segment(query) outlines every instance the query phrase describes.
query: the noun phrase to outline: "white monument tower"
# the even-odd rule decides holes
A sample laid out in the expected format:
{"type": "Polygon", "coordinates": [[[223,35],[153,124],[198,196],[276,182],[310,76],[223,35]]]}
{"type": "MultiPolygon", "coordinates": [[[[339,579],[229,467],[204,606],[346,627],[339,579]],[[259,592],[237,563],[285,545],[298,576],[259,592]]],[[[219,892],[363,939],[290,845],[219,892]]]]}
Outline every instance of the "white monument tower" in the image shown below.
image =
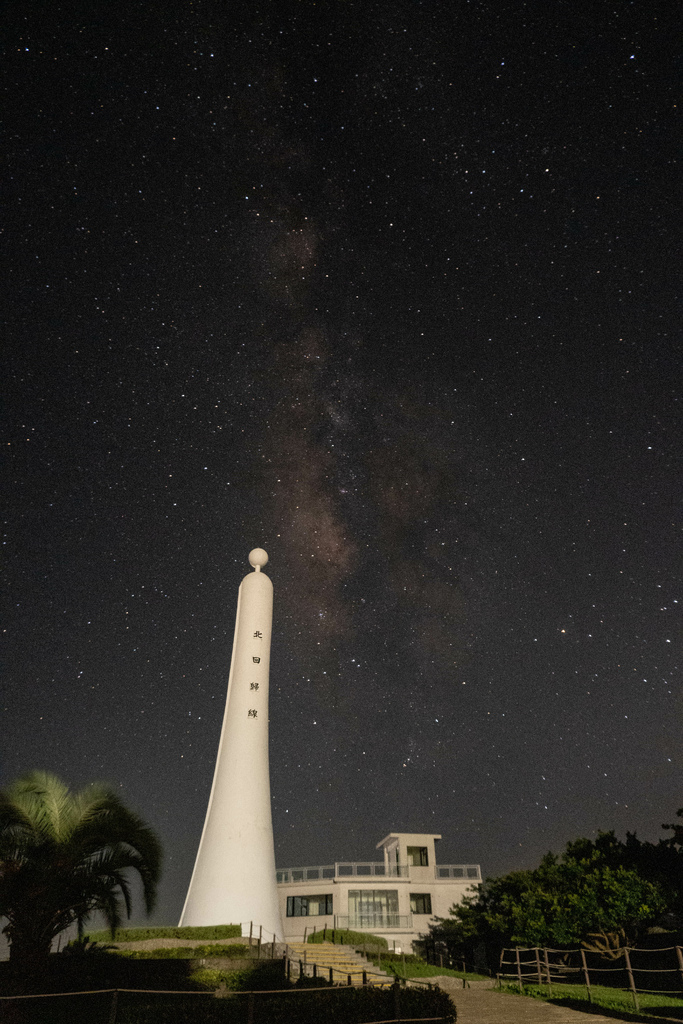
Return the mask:
{"type": "Polygon", "coordinates": [[[249,562],[255,570],[244,578],[239,590],[234,641],[225,712],[212,787],[205,822],[180,924],[192,926],[238,923],[263,927],[264,936],[276,935],[279,940],[284,936],[277,892],[270,795],[268,734],[269,667],[272,623],[273,588],[270,579],[260,570],[268,562],[268,554],[258,547],[249,553],[249,562]]]}

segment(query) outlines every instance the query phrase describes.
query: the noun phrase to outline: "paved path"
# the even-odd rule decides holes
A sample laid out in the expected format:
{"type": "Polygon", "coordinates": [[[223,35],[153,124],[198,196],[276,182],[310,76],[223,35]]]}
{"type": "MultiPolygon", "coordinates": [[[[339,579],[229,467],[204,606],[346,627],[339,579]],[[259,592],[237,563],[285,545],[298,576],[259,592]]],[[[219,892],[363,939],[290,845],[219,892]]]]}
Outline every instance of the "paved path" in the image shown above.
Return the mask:
{"type": "Polygon", "coordinates": [[[503,993],[487,988],[476,988],[462,989],[460,980],[450,977],[429,978],[451,996],[456,1006],[458,1024],[619,1024],[619,1019],[598,1014],[589,1014],[544,1002],[536,999],[503,993]]]}

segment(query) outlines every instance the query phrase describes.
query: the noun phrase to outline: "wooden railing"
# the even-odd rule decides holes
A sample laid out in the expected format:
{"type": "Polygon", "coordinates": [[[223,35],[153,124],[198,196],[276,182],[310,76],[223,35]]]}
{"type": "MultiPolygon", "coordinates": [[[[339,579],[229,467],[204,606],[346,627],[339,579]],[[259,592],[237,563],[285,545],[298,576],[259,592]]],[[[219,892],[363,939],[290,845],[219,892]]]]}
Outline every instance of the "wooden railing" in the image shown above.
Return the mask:
{"type": "Polygon", "coordinates": [[[603,966],[593,963],[589,966],[589,958],[604,964],[605,958],[594,952],[583,948],[559,950],[541,947],[517,947],[502,949],[497,977],[500,983],[505,980],[516,982],[523,993],[525,984],[546,987],[551,995],[553,984],[577,984],[585,987],[588,1001],[592,1002],[591,986],[600,982],[614,988],[628,989],[631,993],[636,1011],[640,1011],[638,994],[680,995],[683,990],[683,946],[672,946],[654,949],[623,947],[610,951],[609,962],[624,961],[617,966],[603,966]],[[636,978],[650,975],[674,975],[678,987],[647,987],[643,984],[636,984],[636,978]],[[648,956],[659,953],[660,965],[644,966],[648,956]],[[618,985],[619,979],[612,976],[618,973],[626,984],[618,985]],[[661,965],[667,962],[671,963],[669,968],[661,965]],[[670,958],[660,956],[671,953],[670,958]]]}

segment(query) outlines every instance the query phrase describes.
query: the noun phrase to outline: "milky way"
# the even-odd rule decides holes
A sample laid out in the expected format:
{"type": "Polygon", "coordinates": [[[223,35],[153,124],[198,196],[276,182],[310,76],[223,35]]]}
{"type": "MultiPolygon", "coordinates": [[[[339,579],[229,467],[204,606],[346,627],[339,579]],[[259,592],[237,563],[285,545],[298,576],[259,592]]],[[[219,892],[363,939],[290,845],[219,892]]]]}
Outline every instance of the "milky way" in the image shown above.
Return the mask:
{"type": "Polygon", "coordinates": [[[8,5],[4,77],[8,126],[6,433],[10,452],[6,543],[7,673],[3,691],[2,779],[45,767],[77,786],[96,778],[111,782],[159,830],[168,858],[157,920],[176,921],[188,883],[209,793],[227,682],[237,591],[251,547],[266,547],[275,594],[271,699],[271,757],[274,824],[278,865],[373,857],[374,844],[390,830],[441,832],[443,862],[481,863],[484,876],[535,864],[546,850],[607,828],[655,840],[680,805],[680,357],[675,340],[673,12],[669,5],[334,4],[214,4],[202,0],[181,11],[150,4],[129,16],[114,6],[8,5]]]}

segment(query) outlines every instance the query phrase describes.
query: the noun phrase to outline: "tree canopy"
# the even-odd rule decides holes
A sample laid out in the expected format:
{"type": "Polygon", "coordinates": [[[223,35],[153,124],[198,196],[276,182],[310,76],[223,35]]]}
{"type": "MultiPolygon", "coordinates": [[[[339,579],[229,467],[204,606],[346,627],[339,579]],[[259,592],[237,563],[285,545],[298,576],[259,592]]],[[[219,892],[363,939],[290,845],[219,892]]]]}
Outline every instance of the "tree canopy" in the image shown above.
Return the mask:
{"type": "Polygon", "coordinates": [[[101,912],[112,934],[132,908],[130,872],[139,875],[147,914],[154,908],[161,867],[161,848],[155,833],[106,786],[94,784],[75,794],[55,775],[35,771],[0,792],[0,916],[8,920],[3,930],[10,942],[10,959],[48,955],[53,938],[75,922],[81,935],[85,921],[95,912],[101,912]]]}
{"type": "Polygon", "coordinates": [[[472,957],[474,949],[483,943],[488,949],[490,962],[495,960],[500,947],[516,945],[564,948],[580,945],[605,952],[625,942],[633,942],[646,926],[668,919],[670,924],[679,926],[683,917],[683,851],[680,826],[662,826],[674,830],[674,836],[655,844],[642,842],[633,834],[628,834],[625,842],[618,840],[613,832],[600,832],[595,840],[581,838],[568,843],[561,857],[549,852],[538,867],[485,880],[464,902],[451,908],[450,916],[431,928],[429,940],[445,945],[451,954],[472,957]]]}

